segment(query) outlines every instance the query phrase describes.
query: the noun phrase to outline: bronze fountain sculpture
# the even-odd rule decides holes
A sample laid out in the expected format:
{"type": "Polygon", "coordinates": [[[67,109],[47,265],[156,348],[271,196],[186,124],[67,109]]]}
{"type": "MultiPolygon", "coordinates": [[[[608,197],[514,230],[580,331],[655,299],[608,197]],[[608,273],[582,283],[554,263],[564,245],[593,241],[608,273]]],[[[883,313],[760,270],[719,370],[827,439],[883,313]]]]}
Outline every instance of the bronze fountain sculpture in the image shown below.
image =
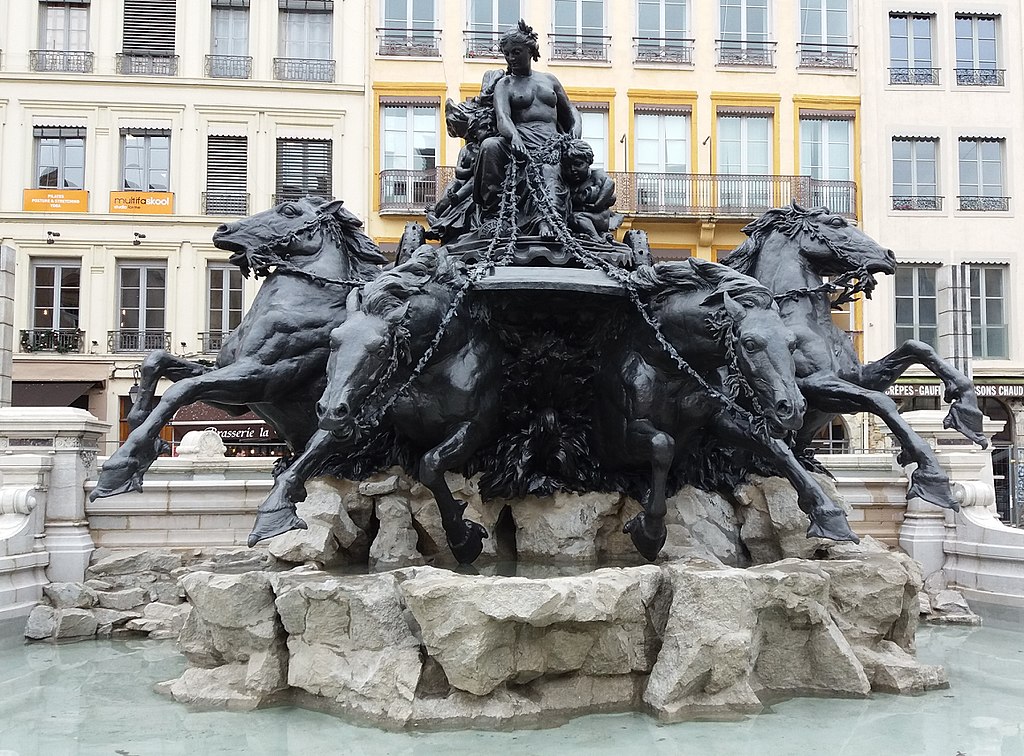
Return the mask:
{"type": "Polygon", "coordinates": [[[665,542],[665,498],[685,483],[727,491],[753,469],[785,476],[810,520],[808,535],[856,542],[844,514],[807,471],[817,469],[808,448],[812,436],[834,413],[866,410],[880,415],[903,446],[901,461],[918,463],[908,495],[956,510],[947,479],[926,444],[902,422],[884,391],[912,361],[926,365],[944,381],[951,406],[947,424],[984,446],[980,413],[971,383],[922,344],[909,342],[881,361],[862,366],[845,334],[828,324],[831,303],[871,292],[875,274],[895,272],[895,256],[826,208],[773,210],[744,229],[751,238],[720,264],[696,259],[653,265],[643,232],[630,231],[616,242],[615,182],[591,165],[594,153],[579,139],[580,119],[555,76],[531,70],[538,55],[536,34],[522,22],[500,40],[509,69],[486,74],[478,97],[445,107],[449,133],[465,138],[454,180],[427,214],[430,229],[410,223],[391,267],[339,201],[296,200],[219,228],[213,239],[244,272],[267,277],[256,302],[218,357],[216,370],[157,351],[146,360],[128,441],[103,466],[93,498],[135,490],[160,450],[159,430],[180,406],[200,399],[238,412],[254,409],[286,440],[293,455],[275,468],[275,485],[260,509],[249,543],[305,526],[294,510],[310,477],[326,474],[359,478],[398,463],[433,492],[452,554],[469,564],[480,554],[486,529],[466,518],[445,480],[444,472],[479,473],[483,496],[507,498],[558,491],[616,490],[635,496],[644,510],[624,526],[640,554],[653,561],[665,542]],[[154,404],[159,377],[178,382],[154,404]]]}

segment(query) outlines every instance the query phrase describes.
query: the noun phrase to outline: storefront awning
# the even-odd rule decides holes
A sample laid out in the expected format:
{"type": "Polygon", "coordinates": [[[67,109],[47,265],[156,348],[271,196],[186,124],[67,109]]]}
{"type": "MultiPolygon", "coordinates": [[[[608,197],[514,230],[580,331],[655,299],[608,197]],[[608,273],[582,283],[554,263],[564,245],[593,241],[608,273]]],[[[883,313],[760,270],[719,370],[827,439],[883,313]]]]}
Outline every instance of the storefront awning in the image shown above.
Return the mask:
{"type": "Polygon", "coordinates": [[[34,406],[53,407],[67,407],[91,389],[98,386],[97,382],[90,381],[74,382],[31,382],[13,381],[12,386],[12,405],[16,407],[30,407],[34,406]]]}

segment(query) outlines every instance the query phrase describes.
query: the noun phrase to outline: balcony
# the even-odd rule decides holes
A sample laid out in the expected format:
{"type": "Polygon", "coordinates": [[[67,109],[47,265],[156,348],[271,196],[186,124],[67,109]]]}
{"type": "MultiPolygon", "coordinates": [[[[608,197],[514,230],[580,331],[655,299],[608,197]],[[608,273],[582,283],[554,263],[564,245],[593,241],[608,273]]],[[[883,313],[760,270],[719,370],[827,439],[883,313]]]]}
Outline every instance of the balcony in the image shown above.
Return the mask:
{"type": "Polygon", "coordinates": [[[29,55],[30,70],[38,72],[56,72],[89,73],[93,72],[94,53],[87,51],[39,50],[30,50],[29,55]]]}
{"type": "Polygon", "coordinates": [[[249,202],[249,194],[242,192],[203,192],[201,196],[202,213],[206,215],[220,215],[243,216],[248,214],[249,202]]]}
{"type": "Polygon", "coordinates": [[[54,352],[63,354],[72,353],[82,353],[84,345],[84,331],[76,329],[31,329],[20,331],[20,350],[27,353],[42,352],[54,352]]]}
{"type": "Polygon", "coordinates": [[[959,210],[973,212],[1005,212],[1009,211],[1009,197],[979,196],[958,196],[959,210]]]}
{"type": "Polygon", "coordinates": [[[224,341],[230,334],[230,332],[214,331],[209,332],[200,332],[198,336],[201,346],[202,353],[207,354],[216,354],[221,350],[224,341]]]}
{"type": "Polygon", "coordinates": [[[943,196],[905,196],[892,196],[892,209],[900,211],[941,211],[943,208],[943,196]]]}
{"type": "Polygon", "coordinates": [[[775,54],[777,43],[773,41],[735,40],[716,40],[719,66],[732,66],[770,68],[775,66],[775,54]]]}
{"type": "Polygon", "coordinates": [[[470,59],[499,59],[503,57],[498,45],[503,32],[493,31],[482,31],[467,30],[463,31],[465,47],[465,58],[470,59]]]}
{"type": "Polygon", "coordinates": [[[145,352],[157,349],[170,349],[171,341],[171,332],[148,330],[143,331],[129,330],[108,331],[107,345],[109,353],[128,352],[145,352]]]}
{"type": "Polygon", "coordinates": [[[664,38],[634,37],[634,62],[648,64],[665,64],[692,65],[694,39],[674,39],[664,38]]]}
{"type": "Polygon", "coordinates": [[[380,171],[380,212],[385,213],[407,213],[422,214],[427,206],[437,202],[439,187],[446,185],[439,182],[442,175],[451,176],[451,168],[432,169],[412,170],[390,169],[380,171]]]}
{"type": "Polygon", "coordinates": [[[565,60],[599,62],[608,62],[611,37],[602,35],[581,35],[553,33],[549,35],[551,47],[550,59],[555,60],[565,60]]]}
{"type": "Polygon", "coordinates": [[[289,81],[333,82],[335,77],[335,60],[292,58],[273,58],[273,75],[276,80],[289,81]]]}
{"type": "Polygon", "coordinates": [[[205,75],[210,78],[250,79],[252,71],[252,58],[248,56],[216,55],[206,55],[205,60],[205,75]]]}
{"type": "Polygon", "coordinates": [[[378,42],[378,52],[379,56],[416,57],[440,57],[440,41],[441,31],[436,29],[411,29],[387,27],[377,28],[378,42]]]}
{"type": "Polygon", "coordinates": [[[836,70],[853,70],[858,46],[851,45],[808,43],[799,43],[797,47],[800,67],[805,68],[836,70]]]}
{"type": "Polygon", "coordinates": [[[169,55],[127,52],[116,54],[116,73],[127,75],[156,76],[177,76],[179,55],[169,55]]]}
{"type": "Polygon", "coordinates": [[[912,85],[933,86],[939,84],[939,69],[935,68],[906,68],[898,67],[889,69],[890,75],[889,83],[895,85],[912,85]]]}
{"type": "Polygon", "coordinates": [[[958,86],[1005,86],[1005,69],[985,69],[955,68],[956,82],[958,86]]]}

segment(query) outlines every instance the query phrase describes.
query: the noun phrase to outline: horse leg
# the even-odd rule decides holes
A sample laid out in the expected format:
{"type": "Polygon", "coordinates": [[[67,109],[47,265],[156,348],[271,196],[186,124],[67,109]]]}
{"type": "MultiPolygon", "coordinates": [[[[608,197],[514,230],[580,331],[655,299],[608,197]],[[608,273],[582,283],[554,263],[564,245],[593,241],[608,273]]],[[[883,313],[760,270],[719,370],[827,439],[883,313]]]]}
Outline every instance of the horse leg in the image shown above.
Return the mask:
{"type": "Polygon", "coordinates": [[[199,376],[211,370],[209,366],[183,359],[161,348],[150,353],[142,363],[140,370],[138,395],[127,417],[129,430],[133,431],[142,424],[153,408],[156,389],[161,378],[167,378],[173,382],[199,376]]]}
{"type": "Polygon", "coordinates": [[[466,503],[453,497],[444,475],[445,471],[458,467],[476,450],[479,441],[477,428],[479,424],[472,420],[458,424],[448,438],[425,454],[419,463],[418,480],[432,492],[438,507],[450,550],[460,564],[471,564],[479,555],[482,550],[482,539],[489,537],[486,529],[478,523],[463,518],[466,503]]]}
{"type": "Polygon", "coordinates": [[[828,497],[818,483],[803,467],[786,444],[778,439],[763,439],[744,418],[720,412],[713,427],[716,433],[726,440],[772,460],[780,473],[789,481],[796,491],[798,507],[811,519],[806,537],[819,537],[839,541],[851,541],[859,544],[859,539],[850,527],[844,510],[828,497]]]}
{"type": "Polygon", "coordinates": [[[848,382],[834,375],[814,375],[800,380],[801,389],[810,404],[840,413],[868,412],[881,418],[899,442],[902,450],[898,458],[901,465],[916,461],[917,467],[911,475],[907,499],[918,497],[937,506],[955,511],[959,511],[959,505],[952,493],[949,480],[930,447],[906,422],[901,416],[894,401],[883,393],[870,390],[848,382]]]}
{"type": "Polygon", "coordinates": [[[629,534],[637,551],[649,561],[654,561],[664,545],[668,532],[665,526],[667,477],[675,454],[675,441],[670,435],[656,428],[650,421],[645,419],[632,422],[628,424],[624,451],[630,456],[651,459],[651,488],[644,504],[644,510],[636,515],[623,526],[623,532],[629,534]]]}
{"type": "Polygon", "coordinates": [[[953,428],[984,449],[989,445],[983,431],[983,414],[978,406],[976,392],[970,379],[941,358],[932,347],[921,341],[909,340],[881,359],[861,366],[856,384],[875,391],[884,391],[892,385],[911,364],[919,364],[927,368],[944,383],[944,400],[951,405],[943,424],[945,428],[953,428]]]}

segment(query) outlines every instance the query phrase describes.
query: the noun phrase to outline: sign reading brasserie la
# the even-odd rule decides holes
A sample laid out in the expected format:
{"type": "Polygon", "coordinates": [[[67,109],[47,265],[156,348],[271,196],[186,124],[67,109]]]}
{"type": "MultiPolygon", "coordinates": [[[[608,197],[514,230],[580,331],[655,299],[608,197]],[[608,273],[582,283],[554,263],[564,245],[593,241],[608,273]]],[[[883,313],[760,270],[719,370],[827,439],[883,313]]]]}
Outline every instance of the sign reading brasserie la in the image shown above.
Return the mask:
{"type": "Polygon", "coordinates": [[[116,191],[111,191],[110,196],[110,203],[109,212],[125,214],[173,214],[174,194],[170,192],[116,191]]]}

